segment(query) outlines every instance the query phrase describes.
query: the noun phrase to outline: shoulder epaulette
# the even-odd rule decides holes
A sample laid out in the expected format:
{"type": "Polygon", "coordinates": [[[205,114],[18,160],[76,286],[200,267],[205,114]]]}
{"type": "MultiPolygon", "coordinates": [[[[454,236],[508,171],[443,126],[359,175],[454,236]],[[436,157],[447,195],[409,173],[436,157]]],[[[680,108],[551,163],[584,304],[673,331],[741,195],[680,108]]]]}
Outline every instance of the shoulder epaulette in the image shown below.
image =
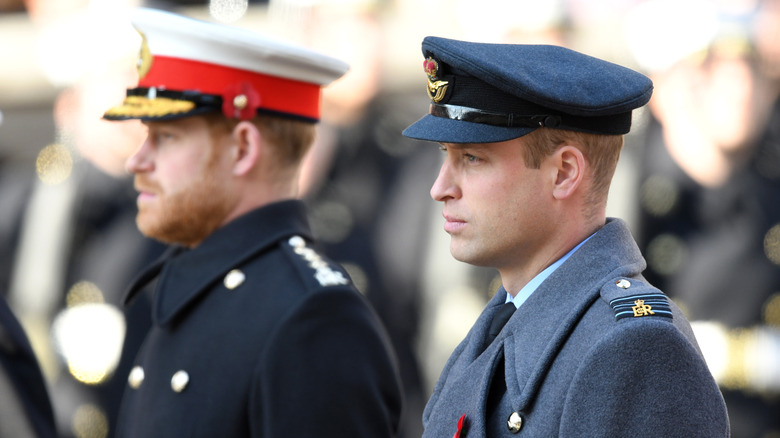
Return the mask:
{"type": "Polygon", "coordinates": [[[673,315],[669,304],[668,297],[657,289],[646,283],[636,279],[618,278],[603,286],[601,292],[602,298],[606,300],[614,311],[616,320],[627,318],[662,317],[672,319],[673,315]]]}
{"type": "Polygon", "coordinates": [[[318,253],[313,249],[308,246],[305,239],[299,236],[293,236],[287,242],[295,253],[308,263],[308,265],[312,270],[312,274],[321,286],[347,285],[351,282],[342,272],[335,269],[318,253]]]}

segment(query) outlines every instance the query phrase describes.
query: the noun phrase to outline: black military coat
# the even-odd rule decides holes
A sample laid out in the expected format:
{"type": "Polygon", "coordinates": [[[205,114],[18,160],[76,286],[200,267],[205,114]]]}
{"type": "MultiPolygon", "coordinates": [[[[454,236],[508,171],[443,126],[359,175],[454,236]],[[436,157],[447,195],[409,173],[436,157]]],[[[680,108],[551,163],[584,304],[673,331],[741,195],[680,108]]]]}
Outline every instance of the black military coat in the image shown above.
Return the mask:
{"type": "Polygon", "coordinates": [[[304,207],[299,201],[283,201],[252,211],[216,231],[194,250],[181,252],[158,263],[141,274],[128,293],[128,301],[148,282],[157,277],[153,310],[154,325],[146,339],[128,379],[128,385],[120,411],[118,430],[119,437],[392,437],[397,431],[402,400],[396,362],[386,335],[373,310],[351,284],[345,272],[312,249],[304,207]]]}
{"type": "MultiPolygon", "coordinates": [[[[0,377],[11,384],[11,391],[1,391],[0,396],[0,403],[17,405],[16,410],[23,412],[26,418],[19,419],[20,429],[13,429],[17,433],[27,433],[22,430],[29,429],[36,437],[47,438],[53,438],[57,436],[53,413],[50,400],[44,380],[34,353],[21,326],[11,311],[2,295],[0,295],[0,377]]],[[[6,431],[10,432],[9,425],[0,426],[0,431],[6,431]]],[[[3,407],[8,410],[9,405],[3,407]]]]}

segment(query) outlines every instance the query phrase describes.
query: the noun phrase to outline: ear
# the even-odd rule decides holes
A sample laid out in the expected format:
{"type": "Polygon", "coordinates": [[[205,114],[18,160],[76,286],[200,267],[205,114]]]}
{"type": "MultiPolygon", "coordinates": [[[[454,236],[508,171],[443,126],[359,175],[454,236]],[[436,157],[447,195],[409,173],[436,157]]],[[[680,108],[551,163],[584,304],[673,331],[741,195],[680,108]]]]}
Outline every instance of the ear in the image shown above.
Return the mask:
{"type": "Polygon", "coordinates": [[[242,176],[247,174],[258,165],[265,151],[266,145],[260,132],[254,124],[248,121],[240,121],[232,131],[233,146],[231,146],[231,158],[233,161],[233,175],[242,176]]]}
{"type": "Polygon", "coordinates": [[[585,174],[586,161],[584,155],[580,149],[570,145],[564,145],[556,150],[552,157],[555,168],[555,177],[553,189],[553,196],[557,199],[565,199],[570,197],[575,192],[582,182],[585,174]]]}

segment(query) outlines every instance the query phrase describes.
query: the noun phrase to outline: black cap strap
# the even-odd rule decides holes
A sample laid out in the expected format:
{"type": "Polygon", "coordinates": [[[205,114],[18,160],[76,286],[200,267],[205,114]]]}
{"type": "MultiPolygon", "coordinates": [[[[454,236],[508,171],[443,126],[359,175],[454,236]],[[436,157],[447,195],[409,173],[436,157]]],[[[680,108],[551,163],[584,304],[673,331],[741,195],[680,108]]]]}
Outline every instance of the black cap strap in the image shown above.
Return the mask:
{"type": "Polygon", "coordinates": [[[455,105],[434,104],[430,104],[430,114],[434,116],[462,121],[498,126],[515,128],[520,127],[534,128],[545,127],[555,128],[560,125],[561,117],[557,115],[522,115],[510,113],[507,114],[487,111],[473,108],[455,105]]]}
{"type": "Polygon", "coordinates": [[[620,135],[629,132],[631,124],[631,111],[614,115],[587,117],[557,114],[527,115],[512,113],[493,112],[464,106],[432,103],[429,111],[432,116],[468,122],[511,128],[535,128],[544,127],[612,135],[620,135]]]}

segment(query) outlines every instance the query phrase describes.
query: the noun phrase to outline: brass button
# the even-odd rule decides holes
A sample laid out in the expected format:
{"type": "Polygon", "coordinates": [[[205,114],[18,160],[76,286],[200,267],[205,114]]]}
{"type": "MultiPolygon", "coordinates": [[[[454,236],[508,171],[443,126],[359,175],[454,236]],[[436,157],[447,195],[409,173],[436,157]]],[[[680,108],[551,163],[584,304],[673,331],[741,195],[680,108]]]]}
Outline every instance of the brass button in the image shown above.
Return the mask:
{"type": "Polygon", "coordinates": [[[240,110],[245,109],[248,103],[248,99],[246,95],[241,94],[241,95],[236,96],[233,101],[234,107],[240,110]]]}
{"type": "Polygon", "coordinates": [[[630,281],[629,281],[625,279],[621,279],[616,282],[616,285],[620,288],[624,289],[628,289],[631,285],[630,281]]]}
{"type": "Polygon", "coordinates": [[[518,412],[513,412],[509,417],[507,423],[507,427],[510,432],[514,434],[518,433],[522,429],[523,420],[518,412]]]}
{"type": "Polygon", "coordinates": [[[137,365],[133,367],[128,377],[128,382],[129,386],[133,389],[138,389],[144,381],[145,375],[143,368],[137,365]]]}
{"type": "Polygon", "coordinates": [[[187,372],[182,370],[176,372],[173,376],[171,380],[171,386],[174,391],[178,393],[182,392],[185,389],[189,382],[189,376],[187,372]]]}
{"type": "Polygon", "coordinates": [[[229,272],[225,276],[223,281],[224,285],[227,289],[232,290],[239,286],[245,281],[246,277],[242,271],[238,269],[234,269],[229,272]]]}

